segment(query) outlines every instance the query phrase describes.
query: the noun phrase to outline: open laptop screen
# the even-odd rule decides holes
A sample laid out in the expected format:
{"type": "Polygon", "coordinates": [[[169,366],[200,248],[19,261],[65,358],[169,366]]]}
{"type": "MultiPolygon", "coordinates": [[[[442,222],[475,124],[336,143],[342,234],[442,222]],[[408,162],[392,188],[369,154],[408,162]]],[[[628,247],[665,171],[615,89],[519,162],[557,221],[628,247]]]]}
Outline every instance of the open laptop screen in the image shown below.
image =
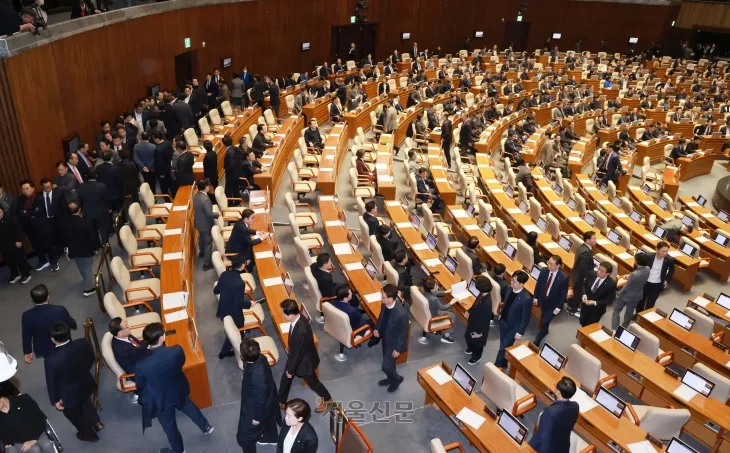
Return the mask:
{"type": "Polygon", "coordinates": [[[522,445],[526,437],[528,431],[526,427],[521,423],[511,414],[507,410],[502,410],[498,422],[498,426],[519,445],[522,445]]]}
{"type": "Polygon", "coordinates": [[[689,369],[686,369],[681,381],[683,384],[688,386],[703,396],[708,397],[715,385],[712,381],[710,381],[697,373],[689,369]]]}
{"type": "Polygon", "coordinates": [[[698,451],[692,448],[682,441],[675,437],[673,437],[668,446],[665,453],[698,453],[698,451]]]}
{"type": "Polygon", "coordinates": [[[729,310],[730,310],[730,296],[724,293],[720,293],[720,294],[717,298],[716,303],[729,310]]]}
{"type": "Polygon", "coordinates": [[[592,213],[588,212],[585,215],[584,220],[591,226],[595,226],[595,217],[592,213]]]}
{"type": "Polygon", "coordinates": [[[686,330],[690,331],[695,321],[695,319],[687,315],[683,312],[675,308],[669,316],[669,320],[686,330]]]}
{"type": "Polygon", "coordinates": [[[474,389],[476,382],[475,378],[474,378],[465,370],[461,364],[457,363],[453,373],[453,378],[456,382],[462,389],[467,395],[471,395],[474,389]]]}
{"type": "Polygon", "coordinates": [[[598,392],[594,400],[598,403],[614,416],[620,419],[626,407],[626,403],[616,396],[611,392],[603,387],[600,387],[598,392]]]}
{"type": "Polygon", "coordinates": [[[560,371],[563,366],[565,362],[565,357],[561,354],[554,348],[545,342],[540,352],[540,357],[553,367],[556,371],[560,371]]]}
{"type": "Polygon", "coordinates": [[[622,326],[619,326],[615,333],[614,338],[620,343],[627,347],[633,351],[635,351],[641,339],[641,338],[637,336],[630,332],[622,326]]]}
{"type": "Polygon", "coordinates": [[[562,236],[559,241],[559,244],[564,250],[569,252],[573,244],[571,240],[568,238],[564,236],[562,236]]]}

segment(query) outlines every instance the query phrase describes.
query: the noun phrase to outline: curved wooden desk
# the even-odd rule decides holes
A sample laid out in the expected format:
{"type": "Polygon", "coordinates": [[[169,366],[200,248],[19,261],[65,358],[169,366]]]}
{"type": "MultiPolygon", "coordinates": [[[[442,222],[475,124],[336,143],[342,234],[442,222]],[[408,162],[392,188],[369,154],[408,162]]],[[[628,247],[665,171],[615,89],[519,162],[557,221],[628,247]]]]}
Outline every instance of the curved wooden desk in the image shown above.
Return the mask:
{"type": "Polygon", "coordinates": [[[283,121],[273,140],[276,146],[266,149],[264,155],[259,159],[263,166],[263,172],[254,177],[254,182],[260,186],[263,191],[267,189],[271,191],[271,199],[275,199],[283,176],[286,172],[288,163],[290,162],[294,151],[298,146],[298,140],[301,136],[301,130],[305,127],[303,114],[287,118],[283,121]]]}
{"type": "Polygon", "coordinates": [[[682,182],[695,177],[708,174],[712,171],[713,166],[716,159],[721,158],[723,159],[727,157],[722,154],[712,152],[714,153],[698,153],[692,157],[680,157],[677,161],[679,168],[679,181],[682,182]]]}
{"type": "Polygon", "coordinates": [[[363,105],[352,111],[345,112],[343,116],[348,126],[348,137],[354,139],[357,134],[357,128],[362,127],[363,131],[367,131],[371,126],[370,112],[374,111],[381,105],[385,105],[385,94],[383,96],[372,98],[363,105]]]}
{"type": "Polygon", "coordinates": [[[664,146],[669,145],[675,146],[679,143],[679,138],[669,137],[665,136],[660,138],[637,143],[636,148],[637,160],[640,164],[644,162],[644,157],[649,157],[651,163],[661,162],[665,157],[664,150],[664,146]]]}
{"type": "Polygon", "coordinates": [[[325,195],[335,195],[337,188],[337,184],[339,169],[343,158],[347,149],[347,135],[349,126],[341,124],[337,124],[331,129],[324,146],[320,159],[319,171],[317,179],[317,188],[325,195]]]}
{"type": "Polygon", "coordinates": [[[302,113],[306,118],[306,126],[312,118],[317,119],[318,123],[320,126],[330,121],[330,115],[329,106],[335,96],[335,93],[329,93],[323,98],[321,98],[302,106],[302,113]]]}

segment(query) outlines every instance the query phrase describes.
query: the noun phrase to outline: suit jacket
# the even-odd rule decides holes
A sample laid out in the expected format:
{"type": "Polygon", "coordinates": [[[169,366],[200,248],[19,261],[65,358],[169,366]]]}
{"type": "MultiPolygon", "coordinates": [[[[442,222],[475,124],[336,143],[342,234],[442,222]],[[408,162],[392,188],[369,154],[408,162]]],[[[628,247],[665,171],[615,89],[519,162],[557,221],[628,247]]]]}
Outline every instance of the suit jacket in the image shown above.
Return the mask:
{"type": "Polygon", "coordinates": [[[397,249],[397,243],[396,245],[387,238],[381,235],[376,235],[377,241],[381,248],[382,253],[385,261],[392,261],[395,257],[395,253],[397,249]]]}
{"type": "Polygon", "coordinates": [[[222,320],[226,316],[231,316],[233,320],[239,328],[244,326],[244,321],[243,310],[247,310],[251,308],[251,301],[249,297],[244,294],[245,288],[245,284],[239,272],[234,269],[230,268],[221,274],[213,292],[220,296],[216,313],[216,316],[222,320]]]}
{"type": "MultiPolygon", "coordinates": [[[[532,304],[532,297],[527,290],[523,288],[523,290],[518,293],[507,313],[504,312],[504,306],[500,317],[502,321],[507,316],[506,325],[508,332],[516,332],[523,336],[530,320],[532,304]]],[[[510,287],[509,287],[503,300],[506,302],[514,290],[510,287]]]]}
{"type": "Polygon", "coordinates": [[[204,174],[205,178],[209,179],[213,187],[217,187],[219,182],[218,176],[217,159],[217,153],[214,149],[207,152],[203,158],[204,174]]]}
{"type": "Polygon", "coordinates": [[[194,155],[190,152],[186,152],[181,154],[177,162],[176,175],[176,179],[177,183],[181,186],[186,185],[190,185],[194,184],[195,180],[193,171],[193,167],[195,159],[194,155]]]}
{"type": "Polygon", "coordinates": [[[155,172],[155,153],[156,145],[146,141],[141,141],[135,145],[133,152],[134,158],[133,158],[141,173],[145,167],[151,172],[155,172]]]}
{"type": "Polygon", "coordinates": [[[556,401],[546,408],[541,415],[537,431],[533,435],[528,444],[538,453],[562,453],[570,451],[570,436],[579,415],[579,406],[577,402],[560,400],[556,401]]]}
{"type": "Polygon", "coordinates": [[[237,77],[232,80],[231,85],[231,98],[243,98],[244,90],[244,81],[239,77],[237,77]]]}
{"type": "Polygon", "coordinates": [[[118,167],[122,183],[122,196],[131,195],[134,200],[140,185],[139,173],[136,165],[132,161],[125,159],[120,162],[118,167]]]}
{"type": "Polygon", "coordinates": [[[356,330],[358,328],[363,324],[361,315],[358,309],[346,302],[334,299],[326,302],[330,303],[334,307],[345,313],[348,317],[350,325],[352,330],[356,330]]]}
{"type": "Polygon", "coordinates": [[[393,350],[402,353],[408,349],[408,313],[400,303],[396,302],[391,310],[390,316],[385,331],[382,330],[383,315],[388,308],[383,305],[380,315],[374,330],[378,330],[382,339],[384,354],[392,354],[393,350]]]}
{"type": "Polygon", "coordinates": [[[189,105],[194,116],[197,116],[201,112],[203,105],[207,103],[205,88],[201,85],[199,85],[193,89],[189,103],[189,105]]]}
{"type": "Polygon", "coordinates": [[[181,124],[177,114],[176,113],[171,104],[163,104],[164,109],[159,112],[159,120],[162,120],[165,126],[166,132],[166,139],[171,140],[177,135],[181,133],[181,124]]]}
{"type": "Polygon", "coordinates": [[[110,200],[106,193],[107,189],[106,184],[94,180],[90,180],[83,184],[79,185],[76,190],[83,209],[84,216],[89,219],[99,219],[108,215],[107,209],[112,205],[108,204],[110,200]]]}
{"type": "Polygon", "coordinates": [[[219,217],[219,214],[213,211],[212,203],[207,193],[200,191],[193,197],[194,219],[194,226],[201,232],[210,232],[215,223],[215,219],[219,217]]]}
{"type": "Polygon", "coordinates": [[[311,272],[313,276],[317,282],[319,290],[323,298],[324,297],[334,297],[336,292],[336,287],[334,279],[332,273],[325,271],[318,267],[316,263],[313,263],[310,267],[311,272]]]}
{"type": "Polygon", "coordinates": [[[96,168],[97,174],[97,181],[105,186],[105,193],[104,191],[107,206],[111,206],[111,202],[122,199],[122,194],[123,184],[119,168],[115,166],[110,162],[104,162],[96,168]]]}
{"type": "Polygon", "coordinates": [[[442,141],[445,147],[451,144],[453,133],[453,126],[451,120],[445,120],[441,126],[441,135],[442,141]]]}
{"type": "Polygon", "coordinates": [[[520,152],[520,150],[518,149],[513,141],[508,139],[509,140],[506,140],[504,144],[504,148],[505,152],[513,154],[514,156],[518,156],[520,152]]]}
{"type": "Polygon", "coordinates": [[[262,353],[256,361],[244,365],[241,391],[241,403],[237,437],[238,445],[244,445],[248,439],[246,435],[256,428],[252,424],[252,420],[262,422],[274,414],[279,415],[279,411],[277,399],[277,389],[270,366],[266,357],[262,353]]]}
{"type": "MultiPolygon", "coordinates": [[[[667,254],[663,260],[662,267],[660,275],[660,283],[668,282],[672,282],[675,266],[675,259],[667,254]]],[[[651,270],[652,267],[656,258],[656,253],[648,254],[649,260],[647,267],[651,270]]]]}
{"type": "Polygon", "coordinates": [[[534,298],[538,299],[542,313],[551,313],[557,308],[562,309],[563,304],[567,298],[568,288],[568,279],[566,274],[560,270],[556,272],[550,288],[550,291],[546,298],[544,294],[547,288],[547,283],[550,272],[548,268],[542,268],[535,287],[535,293],[534,298]]]}
{"type": "Polygon", "coordinates": [[[478,257],[475,250],[471,249],[468,247],[463,247],[462,249],[465,254],[471,259],[472,265],[472,271],[475,276],[482,273],[484,269],[481,262],[478,257]]]}
{"type": "Polygon", "coordinates": [[[294,376],[306,376],[314,374],[320,362],[317,350],[314,345],[312,329],[306,318],[300,316],[293,329],[288,339],[289,349],[289,355],[285,367],[286,372],[294,376]]]}
{"type": "Polygon", "coordinates": [[[278,111],[278,107],[280,104],[280,90],[278,85],[272,83],[272,85],[268,87],[269,94],[270,100],[270,105],[272,109],[278,111]]]}
{"type": "Polygon", "coordinates": [[[620,291],[617,298],[629,301],[637,301],[643,299],[643,289],[648,279],[651,267],[645,266],[640,268],[636,268],[629,276],[625,285],[620,291]]]}
{"type": "Polygon", "coordinates": [[[94,363],[94,353],[89,343],[83,339],[75,339],[61,346],[55,347],[46,357],[44,363],[47,387],[51,404],[61,401],[65,408],[75,408],[94,393],[96,386],[94,379],[90,373],[90,369],[94,363]]]}
{"type": "Polygon", "coordinates": [[[35,357],[47,357],[53,350],[54,346],[50,338],[49,330],[51,325],[57,321],[63,321],[73,329],[77,329],[77,323],[70,315],[65,307],[61,306],[46,304],[38,305],[26,311],[22,314],[21,320],[23,353],[28,354],[35,353],[35,357]]]}
{"type": "MultiPolygon", "coordinates": [[[[309,422],[305,422],[300,429],[300,430],[296,437],[290,453],[317,453],[318,449],[318,440],[316,432],[309,422]]],[[[283,453],[283,447],[284,441],[288,433],[291,428],[288,425],[284,424],[281,429],[279,434],[276,453],[283,453]]]]}
{"type": "Polygon", "coordinates": [[[242,260],[253,260],[253,252],[252,247],[257,244],[261,243],[261,239],[252,237],[256,234],[256,231],[249,228],[242,220],[238,220],[234,225],[229,241],[226,244],[225,253],[237,253],[242,260]]]}
{"type": "Polygon", "coordinates": [[[363,216],[363,220],[364,220],[368,227],[367,235],[376,235],[377,237],[377,232],[379,227],[379,223],[378,219],[374,216],[366,212],[363,216]]]}
{"type": "Polygon", "coordinates": [[[258,133],[254,138],[251,149],[252,148],[258,155],[264,153],[266,149],[274,146],[272,142],[266,138],[262,133],[258,133]]]}
{"type": "Polygon", "coordinates": [[[583,294],[590,300],[596,300],[597,306],[589,306],[582,303],[581,310],[581,325],[584,326],[599,321],[601,316],[605,314],[606,306],[615,300],[616,292],[616,282],[609,276],[605,279],[597,289],[593,292],[592,287],[596,281],[597,275],[595,271],[591,271],[582,285],[583,294]],[[585,319],[586,324],[583,324],[585,319]]]}
{"type": "Polygon", "coordinates": [[[114,337],[111,343],[112,350],[114,357],[117,362],[126,373],[135,373],[137,362],[143,359],[149,355],[149,350],[143,341],[139,340],[130,334],[130,338],[137,342],[140,346],[139,348],[130,342],[114,337]]]}
{"type": "Polygon", "coordinates": [[[152,349],[147,357],[137,362],[135,381],[139,396],[139,403],[142,407],[143,430],[151,425],[151,420],[160,412],[181,406],[190,392],[189,384],[182,369],[185,362],[185,355],[181,346],[177,345],[171,347],[163,346],[152,349]]]}
{"type": "Polygon", "coordinates": [[[81,151],[77,152],[78,158],[78,162],[77,169],[81,176],[84,182],[87,180],[87,172],[90,167],[90,165],[86,162],[82,156],[81,151]]]}
{"type": "Polygon", "coordinates": [[[574,265],[571,271],[571,276],[574,288],[579,287],[594,267],[592,250],[585,244],[581,244],[577,250],[575,256],[574,265]]]}
{"type": "Polygon", "coordinates": [[[172,104],[172,108],[177,118],[181,128],[184,130],[189,128],[193,126],[194,122],[194,117],[192,111],[191,106],[182,101],[178,100],[172,104]]]}
{"type": "Polygon", "coordinates": [[[68,258],[73,259],[79,257],[93,257],[96,250],[101,247],[98,235],[95,234],[90,220],[79,215],[73,215],[65,219],[62,232],[65,238],[68,249],[68,258]]]}

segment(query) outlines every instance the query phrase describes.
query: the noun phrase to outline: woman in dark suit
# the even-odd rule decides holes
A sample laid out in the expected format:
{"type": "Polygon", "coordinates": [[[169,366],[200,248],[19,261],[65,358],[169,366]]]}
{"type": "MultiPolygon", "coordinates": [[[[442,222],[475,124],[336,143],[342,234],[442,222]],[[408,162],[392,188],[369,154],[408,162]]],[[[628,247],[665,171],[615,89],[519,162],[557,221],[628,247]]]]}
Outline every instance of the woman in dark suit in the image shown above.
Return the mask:
{"type": "Polygon", "coordinates": [[[315,430],[308,421],[311,415],[311,408],[304,400],[296,398],[288,401],[286,405],[285,424],[280,431],[277,446],[277,453],[316,453],[318,448],[318,439],[315,430]]]}
{"type": "Polygon", "coordinates": [[[469,366],[478,363],[481,359],[482,353],[487,341],[491,321],[493,317],[491,299],[490,293],[493,286],[489,278],[482,276],[477,276],[475,279],[476,287],[479,292],[479,295],[472,306],[468,311],[468,319],[465,336],[467,346],[466,353],[472,356],[468,362],[469,366]]]}
{"type": "Polygon", "coordinates": [[[539,251],[537,239],[539,238],[537,232],[532,231],[527,234],[526,243],[533,249],[534,264],[538,264],[546,261],[542,256],[539,251]]]}
{"type": "Polygon", "coordinates": [[[259,345],[254,339],[244,338],[240,347],[241,359],[245,362],[243,372],[240,415],[237,436],[237,442],[242,447],[243,453],[255,453],[257,442],[263,445],[274,445],[277,440],[277,426],[282,421],[277,400],[277,388],[267,358],[261,354],[259,345]]]}

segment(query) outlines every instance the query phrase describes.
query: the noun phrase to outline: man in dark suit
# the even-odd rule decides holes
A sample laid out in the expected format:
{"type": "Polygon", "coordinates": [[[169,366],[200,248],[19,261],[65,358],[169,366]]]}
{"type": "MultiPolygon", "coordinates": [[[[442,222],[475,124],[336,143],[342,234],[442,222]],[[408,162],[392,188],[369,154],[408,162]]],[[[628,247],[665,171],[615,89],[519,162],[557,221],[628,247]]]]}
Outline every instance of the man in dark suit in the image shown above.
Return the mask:
{"type": "MultiPolygon", "coordinates": [[[[398,273],[398,281],[397,286],[399,291],[407,303],[411,305],[411,287],[413,284],[413,279],[410,271],[412,264],[406,250],[401,249],[396,251],[393,259],[391,262],[393,269],[398,273]]],[[[395,236],[395,234],[391,231],[391,235],[395,236]]]]}
{"type": "Polygon", "coordinates": [[[47,287],[41,284],[36,286],[31,290],[30,294],[35,306],[31,309],[24,312],[21,317],[22,341],[25,363],[30,364],[34,353],[36,358],[46,357],[52,352],[53,348],[49,332],[51,325],[57,321],[62,321],[73,329],[77,328],[76,322],[70,315],[65,307],[50,304],[50,297],[47,287]]]}
{"type": "Polygon", "coordinates": [[[130,155],[130,151],[126,148],[123,148],[119,153],[121,160],[118,166],[120,175],[122,182],[122,197],[130,196],[133,203],[134,202],[139,202],[139,197],[138,192],[141,184],[140,182],[139,173],[136,164],[129,159],[130,155]]]}
{"type": "Polygon", "coordinates": [[[192,83],[192,90],[191,97],[189,101],[189,105],[194,116],[195,117],[201,112],[204,105],[207,104],[207,95],[204,86],[200,85],[197,78],[193,78],[192,83]]]}
{"type": "Polygon", "coordinates": [[[427,178],[427,171],[425,167],[421,167],[416,178],[417,188],[418,193],[416,196],[425,203],[430,200],[434,201],[431,207],[431,211],[437,211],[440,207],[441,203],[440,198],[434,186],[433,181],[427,178]]]}
{"type": "Polygon", "coordinates": [[[485,268],[482,264],[477,254],[477,252],[479,245],[479,240],[477,236],[470,236],[465,247],[462,248],[465,254],[471,259],[472,265],[472,270],[474,277],[484,272],[485,268]]]}
{"type": "Polygon", "coordinates": [[[449,168],[451,167],[451,156],[450,151],[453,138],[453,127],[451,119],[449,114],[445,112],[443,115],[444,120],[441,125],[441,146],[445,157],[446,157],[449,168]]]}
{"type": "MultiPolygon", "coordinates": [[[[122,202],[122,181],[119,169],[111,163],[113,155],[112,151],[108,150],[103,152],[103,163],[96,167],[97,181],[105,186],[105,203],[113,212],[120,211],[122,202]]],[[[111,220],[111,216],[108,216],[109,225],[111,220]]]]}
{"type": "Polygon", "coordinates": [[[643,299],[637,307],[637,313],[654,307],[657,299],[663,290],[667,287],[668,283],[672,281],[675,267],[674,258],[668,255],[669,250],[669,246],[665,241],[661,241],[657,244],[655,253],[648,255],[649,262],[647,266],[650,268],[649,278],[644,286],[643,295],[643,299]]]}
{"type": "Polygon", "coordinates": [[[75,436],[82,441],[95,442],[99,440],[97,432],[103,429],[98,415],[91,402],[91,398],[96,388],[95,380],[90,373],[90,369],[94,363],[94,353],[89,343],[83,339],[71,340],[70,327],[62,321],[55,321],[50,328],[50,337],[55,347],[46,358],[44,363],[47,387],[51,403],[71,422],[78,431],[75,436]]]}
{"type": "Polygon", "coordinates": [[[520,150],[517,145],[515,133],[510,131],[508,134],[508,137],[504,144],[504,152],[513,156],[513,160],[516,160],[520,158],[520,150]]]}
{"type": "MultiPolygon", "coordinates": [[[[245,261],[234,261],[230,267],[225,270],[220,276],[216,285],[213,290],[214,294],[218,295],[218,304],[216,315],[221,321],[227,316],[231,316],[237,327],[241,329],[244,325],[243,310],[249,310],[258,303],[250,299],[245,293],[246,289],[244,281],[241,277],[241,273],[245,272],[245,261]]],[[[226,334],[224,342],[218,356],[221,359],[234,356],[233,347],[226,334]]]]}
{"type": "Polygon", "coordinates": [[[618,150],[614,147],[615,148],[610,148],[609,153],[605,160],[604,167],[606,171],[600,182],[601,185],[607,185],[608,181],[612,181],[616,185],[618,185],[618,181],[621,171],[620,155],[618,150]]]}
{"type": "Polygon", "coordinates": [[[380,246],[384,261],[391,261],[396,258],[395,254],[399,247],[399,242],[394,229],[387,225],[379,225],[377,232],[376,241],[380,246]]]}
{"type": "Polygon", "coordinates": [[[536,283],[533,305],[541,307],[541,311],[538,334],[536,336],[534,343],[539,346],[542,341],[549,331],[549,325],[554,316],[559,314],[567,298],[568,289],[569,283],[567,275],[561,270],[562,264],[561,256],[554,255],[547,261],[547,268],[542,269],[536,283]]]}
{"type": "Polygon", "coordinates": [[[523,271],[517,271],[512,276],[510,289],[508,288],[500,314],[500,319],[499,323],[500,331],[500,344],[497,356],[494,363],[497,367],[506,368],[508,364],[505,355],[505,349],[513,345],[515,341],[522,338],[529,322],[533,298],[524,287],[529,278],[528,274],[523,271]]]}
{"type": "Polygon", "coordinates": [[[185,103],[185,94],[180,94],[177,98],[172,104],[172,108],[178,119],[180,126],[183,131],[193,126],[194,122],[194,116],[191,108],[189,104],[185,103]]]}
{"type": "Polygon", "coordinates": [[[254,218],[254,212],[250,209],[246,209],[241,212],[241,217],[234,225],[225,250],[226,254],[231,253],[238,254],[230,258],[234,261],[243,261],[248,271],[251,272],[255,265],[252,247],[260,243],[267,237],[269,233],[263,232],[258,232],[250,228],[254,218]]]}
{"type": "Polygon", "coordinates": [[[165,95],[164,100],[165,101],[159,113],[159,119],[162,120],[165,126],[166,134],[166,139],[171,140],[176,136],[180,134],[182,126],[177,115],[172,106],[172,102],[174,98],[170,95],[165,95]]]}
{"type": "Polygon", "coordinates": [[[265,137],[263,133],[264,129],[264,125],[260,124],[257,127],[257,134],[254,138],[252,148],[257,157],[260,158],[267,149],[275,146],[273,142],[265,137]]]}
{"type": "Polygon", "coordinates": [[[75,154],[75,160],[72,155],[69,159],[73,159],[73,164],[78,170],[83,180],[86,181],[87,179],[86,173],[93,165],[90,161],[88,157],[89,151],[89,145],[84,142],[79,142],[79,148],[75,154]]]}
{"type": "Polygon", "coordinates": [[[100,237],[102,245],[109,242],[109,218],[111,211],[111,206],[108,201],[106,193],[107,189],[106,185],[97,181],[97,173],[96,168],[92,168],[87,171],[88,179],[84,184],[78,186],[76,190],[82,207],[85,218],[90,220],[96,237],[100,237]]]}
{"type": "Polygon", "coordinates": [[[684,138],[680,139],[677,145],[673,147],[673,148],[670,154],[670,156],[677,164],[676,160],[680,158],[681,157],[685,157],[689,154],[685,151],[684,147],[687,140],[683,139],[684,138]]]}
{"type": "Polygon", "coordinates": [[[570,450],[570,438],[579,414],[579,403],[569,400],[576,393],[576,384],[571,378],[564,376],[557,382],[553,392],[557,399],[542,412],[537,429],[528,443],[537,453],[564,453],[570,450]]]}
{"type": "Polygon", "coordinates": [[[368,324],[372,325],[372,323],[368,317],[362,314],[358,308],[357,300],[353,298],[353,294],[348,284],[339,285],[336,291],[336,298],[328,301],[327,302],[347,315],[348,317],[351,329],[354,331],[363,325],[368,324]]]}
{"type": "Polygon", "coordinates": [[[219,86],[217,82],[213,79],[211,74],[207,72],[206,76],[206,80],[204,86],[206,94],[207,100],[207,105],[212,108],[216,105],[216,100],[219,94],[219,86]]]}
{"type": "Polygon", "coordinates": [[[317,283],[320,293],[323,298],[330,298],[336,296],[336,285],[332,273],[334,267],[329,254],[327,253],[323,253],[318,255],[315,262],[310,267],[311,272],[317,283]]]}
{"type": "Polygon", "coordinates": [[[712,127],[711,122],[709,122],[703,125],[702,124],[698,125],[694,128],[694,135],[712,135],[712,127]]]}
{"type": "Polygon", "coordinates": [[[142,341],[133,336],[127,320],[119,317],[115,317],[109,321],[109,331],[113,336],[111,344],[112,351],[115,359],[121,368],[127,373],[135,373],[137,362],[145,358],[150,354],[146,344],[142,341]]]}
{"type": "Polygon", "coordinates": [[[52,182],[44,177],[40,182],[42,190],[38,196],[34,198],[32,209],[35,213],[34,220],[35,230],[37,237],[36,251],[39,257],[39,265],[35,271],[40,271],[50,266],[52,271],[59,271],[58,258],[62,249],[62,223],[68,212],[65,208],[62,194],[57,188],[53,188],[52,182]]]}
{"type": "Polygon", "coordinates": [[[614,266],[608,262],[602,262],[599,266],[598,271],[590,271],[582,286],[582,303],[580,313],[580,323],[582,327],[598,322],[605,312],[608,304],[613,303],[616,297],[616,283],[610,276],[614,266]]]}
{"type": "Polygon", "coordinates": [[[582,296],[583,284],[589,273],[594,267],[593,260],[593,248],[596,244],[597,238],[593,231],[589,231],[584,233],[582,237],[584,242],[576,251],[574,263],[571,273],[572,285],[574,293],[573,297],[569,302],[568,307],[568,311],[571,316],[580,317],[580,304],[582,300],[582,296]]]}
{"type": "Polygon", "coordinates": [[[165,135],[161,131],[157,130],[152,133],[152,140],[155,145],[154,156],[155,173],[160,187],[161,194],[171,194],[171,162],[174,151],[171,142],[165,139],[165,135]]]}
{"type": "Polygon", "coordinates": [[[314,345],[314,339],[311,327],[307,319],[300,315],[300,308],[296,300],[286,299],[280,303],[284,318],[289,324],[288,339],[289,353],[285,368],[285,372],[282,376],[278,394],[278,400],[282,409],[288,399],[293,377],[300,376],[318,396],[319,403],[314,412],[322,413],[329,408],[332,402],[331,396],[327,389],[320,381],[316,373],[320,361],[317,350],[314,345]]]}
{"type": "Polygon", "coordinates": [[[389,393],[395,392],[403,381],[404,377],[398,374],[396,367],[396,359],[408,349],[408,313],[401,303],[397,300],[398,288],[391,284],[386,284],[381,291],[382,309],[373,333],[375,340],[371,339],[369,345],[373,345],[380,341],[382,342],[382,362],[381,369],[387,377],[377,383],[380,387],[386,387],[389,393]]]}
{"type": "Polygon", "coordinates": [[[175,171],[176,180],[178,187],[186,185],[192,185],[195,181],[193,169],[193,166],[195,162],[195,156],[188,150],[187,143],[182,140],[176,140],[175,146],[180,152],[175,171]]]}
{"type": "Polygon", "coordinates": [[[150,323],[143,329],[143,339],[150,349],[149,355],[137,363],[135,381],[139,394],[139,403],[142,407],[143,431],[151,426],[152,418],[157,417],[170,443],[170,448],[165,448],[159,451],[167,453],[184,453],[183,441],[176,422],[176,409],[182,412],[190,418],[205,435],[209,435],[215,430],[189,396],[190,390],[189,383],[182,369],[185,362],[185,354],[181,346],[177,345],[170,347],[164,345],[166,336],[162,323],[150,323]]]}
{"type": "Polygon", "coordinates": [[[367,235],[372,236],[377,235],[379,224],[377,217],[378,212],[377,207],[375,201],[371,200],[365,204],[365,214],[363,214],[363,219],[368,227],[367,235]]]}

